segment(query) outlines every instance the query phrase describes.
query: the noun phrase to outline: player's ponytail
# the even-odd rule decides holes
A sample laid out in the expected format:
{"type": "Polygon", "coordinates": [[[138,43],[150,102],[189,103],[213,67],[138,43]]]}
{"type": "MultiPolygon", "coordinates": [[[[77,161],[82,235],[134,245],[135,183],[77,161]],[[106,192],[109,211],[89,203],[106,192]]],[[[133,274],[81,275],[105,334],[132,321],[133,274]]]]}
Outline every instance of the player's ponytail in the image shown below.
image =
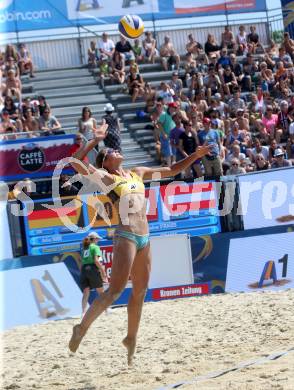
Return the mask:
{"type": "Polygon", "coordinates": [[[85,237],[83,241],[83,249],[88,249],[89,245],[90,247],[91,241],[89,237],[85,237]]]}

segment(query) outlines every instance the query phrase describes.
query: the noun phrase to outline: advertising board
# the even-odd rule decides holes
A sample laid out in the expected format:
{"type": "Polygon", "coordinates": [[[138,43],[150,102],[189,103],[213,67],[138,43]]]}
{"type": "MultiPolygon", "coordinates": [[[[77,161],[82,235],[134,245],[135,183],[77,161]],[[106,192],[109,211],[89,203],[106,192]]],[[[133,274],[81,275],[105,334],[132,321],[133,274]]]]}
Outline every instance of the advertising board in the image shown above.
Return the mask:
{"type": "Polygon", "coordinates": [[[141,16],[145,20],[154,20],[190,16],[215,15],[215,14],[264,11],[266,8],[265,0],[207,0],[199,3],[192,0],[83,0],[23,0],[19,1],[13,0],[2,0],[0,3],[0,31],[5,32],[37,30],[56,28],[72,27],[78,25],[104,25],[117,23],[121,16],[128,14],[136,14],[141,16]]]}
{"type": "MultiPolygon", "coordinates": [[[[14,180],[16,181],[23,178],[33,178],[51,176],[59,160],[70,155],[70,149],[74,142],[74,135],[57,135],[55,136],[42,137],[30,139],[30,142],[24,139],[5,141],[0,141],[0,159],[1,163],[0,168],[0,180],[14,180]]],[[[63,173],[67,173],[74,171],[69,167],[63,173]]]]}
{"type": "MultiPolygon", "coordinates": [[[[54,206],[52,199],[46,199],[34,201],[34,210],[24,218],[28,255],[38,255],[74,251],[79,250],[80,243],[87,233],[70,230],[70,226],[65,226],[60,217],[67,215],[71,224],[82,228],[86,226],[98,232],[103,238],[101,245],[111,245],[115,226],[118,222],[118,214],[111,201],[107,196],[100,194],[96,195],[82,195],[75,198],[64,198],[58,208],[49,210],[45,205],[54,206]],[[109,220],[109,224],[98,214],[97,209],[93,207],[93,200],[96,196],[106,212],[109,220]],[[73,199],[75,205],[67,206],[73,199]]],[[[197,182],[192,183],[176,182],[146,189],[147,209],[147,215],[151,237],[171,234],[188,234],[193,236],[214,234],[220,232],[220,220],[218,214],[218,204],[215,183],[211,182],[197,182]]]]}
{"type": "Polygon", "coordinates": [[[254,174],[249,174],[238,176],[240,198],[239,202],[238,213],[242,215],[244,225],[244,229],[253,229],[289,224],[294,221],[294,167],[290,168],[264,171],[254,174]]]}
{"type": "Polygon", "coordinates": [[[230,244],[228,260],[226,283],[226,292],[262,291],[273,290],[282,290],[294,287],[294,231],[285,233],[271,234],[231,239],[230,244]]]}
{"type": "Polygon", "coordinates": [[[2,301],[1,330],[9,329],[18,325],[25,325],[41,323],[49,320],[55,320],[80,315],[82,294],[80,290],[64,263],[57,263],[25,268],[14,269],[0,272],[0,283],[2,287],[3,298],[2,301]]]}

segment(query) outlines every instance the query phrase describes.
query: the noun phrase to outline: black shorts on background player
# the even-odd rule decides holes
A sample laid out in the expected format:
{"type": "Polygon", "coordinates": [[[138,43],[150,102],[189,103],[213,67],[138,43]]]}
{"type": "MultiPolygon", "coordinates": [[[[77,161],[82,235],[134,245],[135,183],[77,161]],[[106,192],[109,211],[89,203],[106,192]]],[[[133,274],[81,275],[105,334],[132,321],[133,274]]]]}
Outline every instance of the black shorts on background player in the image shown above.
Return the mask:
{"type": "Polygon", "coordinates": [[[82,267],[81,271],[80,282],[82,290],[83,290],[88,287],[91,289],[104,287],[103,286],[103,281],[101,277],[100,272],[97,267],[96,264],[84,264],[82,267]]]}

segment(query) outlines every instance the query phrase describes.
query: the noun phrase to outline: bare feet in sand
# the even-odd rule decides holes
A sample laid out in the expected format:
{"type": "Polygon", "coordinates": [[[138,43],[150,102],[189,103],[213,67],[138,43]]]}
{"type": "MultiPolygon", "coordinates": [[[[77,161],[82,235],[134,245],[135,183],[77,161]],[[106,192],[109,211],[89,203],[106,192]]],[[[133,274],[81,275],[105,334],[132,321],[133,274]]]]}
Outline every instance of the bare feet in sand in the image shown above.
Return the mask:
{"type": "Polygon", "coordinates": [[[122,342],[125,347],[127,348],[128,354],[128,365],[131,366],[133,362],[133,357],[135,352],[136,346],[136,339],[129,339],[127,336],[122,342]]]}
{"type": "Polygon", "coordinates": [[[83,334],[81,331],[81,327],[80,325],[76,325],[73,327],[73,331],[72,336],[69,342],[69,348],[71,352],[76,352],[83,337],[84,337],[85,333],[83,334]]]}

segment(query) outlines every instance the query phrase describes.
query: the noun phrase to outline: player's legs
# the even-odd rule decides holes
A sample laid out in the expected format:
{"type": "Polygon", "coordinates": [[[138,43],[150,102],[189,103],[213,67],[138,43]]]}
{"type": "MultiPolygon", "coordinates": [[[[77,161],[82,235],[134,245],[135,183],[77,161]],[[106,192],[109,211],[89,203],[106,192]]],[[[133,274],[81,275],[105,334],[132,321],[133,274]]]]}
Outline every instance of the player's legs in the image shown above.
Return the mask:
{"type": "Polygon", "coordinates": [[[104,292],[97,298],[93,302],[83,318],[80,324],[75,326],[73,329],[73,333],[69,344],[69,348],[72,352],[76,351],[82,339],[90,326],[100,314],[118,298],[125,287],[127,283],[137,250],[134,242],[122,237],[118,237],[114,244],[114,252],[111,276],[110,284],[108,290],[104,292]]]}
{"type": "Polygon", "coordinates": [[[137,335],[139,327],[145,295],[147,291],[151,268],[151,259],[150,242],[144,248],[138,251],[136,256],[131,270],[132,290],[131,295],[129,299],[127,310],[128,310],[128,330],[126,338],[123,341],[124,346],[128,349],[128,364],[131,365],[136,346],[137,335]]]}
{"type": "Polygon", "coordinates": [[[82,303],[82,315],[83,317],[86,311],[89,297],[90,293],[90,289],[91,288],[88,287],[84,288],[83,292],[82,303]]]}

